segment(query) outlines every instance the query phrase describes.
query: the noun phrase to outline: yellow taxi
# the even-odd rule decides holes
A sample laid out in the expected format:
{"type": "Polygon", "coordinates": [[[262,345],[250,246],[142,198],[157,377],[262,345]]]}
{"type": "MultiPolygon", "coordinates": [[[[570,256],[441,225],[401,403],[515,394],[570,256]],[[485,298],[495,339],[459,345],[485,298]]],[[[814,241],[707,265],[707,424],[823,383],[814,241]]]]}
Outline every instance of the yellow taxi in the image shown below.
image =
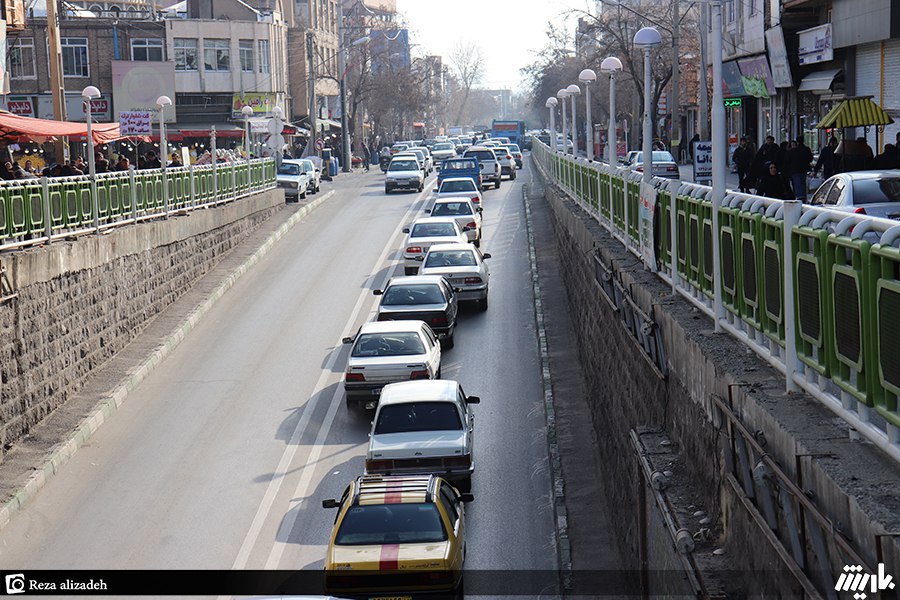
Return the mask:
{"type": "Polygon", "coordinates": [[[465,550],[464,503],[473,500],[472,494],[461,494],[445,480],[433,475],[388,476],[363,474],[350,484],[340,500],[330,499],[322,501],[323,508],[337,508],[338,512],[328,546],[324,564],[325,590],[334,595],[397,600],[404,600],[425,594],[452,594],[462,598],[462,579],[465,550]]]}

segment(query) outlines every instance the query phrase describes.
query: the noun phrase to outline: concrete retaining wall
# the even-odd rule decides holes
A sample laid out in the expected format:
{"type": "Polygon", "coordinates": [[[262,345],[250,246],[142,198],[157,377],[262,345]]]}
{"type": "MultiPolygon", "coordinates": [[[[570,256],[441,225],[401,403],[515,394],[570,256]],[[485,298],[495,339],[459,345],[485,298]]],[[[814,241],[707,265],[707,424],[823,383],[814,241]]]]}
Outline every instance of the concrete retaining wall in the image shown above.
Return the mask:
{"type": "MultiPolygon", "coordinates": [[[[602,473],[609,504],[624,517],[615,521],[628,568],[639,569],[635,508],[639,503],[634,454],[627,435],[632,428],[658,429],[666,433],[678,447],[679,462],[674,475],[692,498],[670,497],[670,502],[692,503],[680,508],[684,527],[698,533],[702,527],[690,518],[695,507],[711,517],[709,544],[699,544],[695,556],[701,566],[716,563],[711,550],[723,547],[726,567],[742,573],[724,588],[733,593],[772,593],[773,589],[789,595],[797,590],[796,583],[777,557],[770,541],[726,479],[727,432],[711,398],[724,398],[745,427],[765,441],[765,450],[796,483],[800,464],[803,490],[871,566],[877,564],[876,539],[881,534],[900,531],[900,468],[871,445],[849,439],[847,426],[809,396],[784,392],[784,377],[727,334],[714,334],[712,321],[680,297],[673,298],[670,289],[585,212],[553,186],[546,185],[545,195],[551,209],[573,321],[581,330],[577,342],[592,405],[593,421],[607,473],[602,473]],[[620,314],[604,299],[595,275],[595,256],[615,274],[642,310],[653,318],[660,330],[668,365],[668,378],[661,379],[642,356],[640,348],[622,325],[620,314]]],[[[882,538],[883,560],[895,577],[900,573],[900,554],[891,538],[882,538]]],[[[832,587],[843,565],[832,563],[828,573],[810,574],[822,588],[829,576],[832,587]]]]}
{"type": "Polygon", "coordinates": [[[0,255],[0,260],[18,297],[0,305],[0,457],[31,428],[80,389],[88,375],[127,345],[150,321],[188,289],[260,224],[284,207],[283,191],[272,190],[218,207],[114,229],[108,233],[0,255]]]}

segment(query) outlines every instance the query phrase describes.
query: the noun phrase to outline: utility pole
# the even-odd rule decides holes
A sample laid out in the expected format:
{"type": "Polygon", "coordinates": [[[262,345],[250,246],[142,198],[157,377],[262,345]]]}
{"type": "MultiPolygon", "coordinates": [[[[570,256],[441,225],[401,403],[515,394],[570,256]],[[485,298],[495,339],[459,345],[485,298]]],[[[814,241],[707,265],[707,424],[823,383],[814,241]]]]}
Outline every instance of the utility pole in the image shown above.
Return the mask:
{"type": "Polygon", "coordinates": [[[675,157],[677,162],[681,162],[681,153],[684,149],[680,147],[681,135],[680,94],[680,82],[679,78],[680,74],[680,38],[679,33],[680,27],[679,0],[673,1],[673,17],[672,40],[673,47],[672,66],[672,89],[671,110],[672,136],[670,142],[672,144],[679,144],[678,149],[678,156],[675,157]]]}
{"type": "MultiPolygon", "coordinates": [[[[48,41],[52,101],[53,119],[59,121],[66,121],[65,95],[63,77],[59,27],[56,0],[47,0],[46,4],[47,16],[48,41]]],[[[56,161],[61,163],[68,158],[66,141],[62,138],[58,138],[55,144],[56,161]]],[[[91,110],[90,104],[86,110],[91,110]]]]}
{"type": "Polygon", "coordinates": [[[710,140],[709,133],[709,120],[708,61],[708,52],[707,48],[708,40],[708,25],[707,20],[709,7],[707,3],[702,3],[697,5],[700,12],[700,80],[699,119],[699,133],[702,140],[710,140]]]}
{"type": "Polygon", "coordinates": [[[348,130],[347,100],[346,85],[346,51],[344,33],[345,29],[343,15],[343,2],[339,1],[338,6],[339,51],[338,60],[338,69],[340,73],[340,91],[342,152],[342,172],[347,173],[351,172],[352,166],[352,158],[350,142],[350,134],[348,130]]]}
{"type": "Polygon", "coordinates": [[[308,87],[309,119],[310,131],[309,138],[307,146],[306,155],[309,156],[316,152],[314,143],[317,138],[316,115],[315,82],[316,77],[314,61],[314,32],[308,31],[306,35],[308,79],[308,87]]]}

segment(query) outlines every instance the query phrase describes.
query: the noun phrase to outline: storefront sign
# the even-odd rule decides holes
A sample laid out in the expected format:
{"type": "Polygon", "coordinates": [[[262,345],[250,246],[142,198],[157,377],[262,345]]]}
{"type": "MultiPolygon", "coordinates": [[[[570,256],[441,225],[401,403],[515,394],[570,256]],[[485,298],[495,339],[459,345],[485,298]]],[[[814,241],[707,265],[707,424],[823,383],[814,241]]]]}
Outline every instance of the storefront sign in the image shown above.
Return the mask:
{"type": "Polygon", "coordinates": [[[249,106],[253,111],[252,117],[271,117],[273,108],[275,107],[276,101],[274,94],[258,93],[249,93],[239,94],[233,94],[232,109],[232,118],[237,119],[243,118],[242,109],[245,106],[249,106]]]}
{"type": "Polygon", "coordinates": [[[22,116],[35,117],[35,108],[34,103],[31,98],[25,97],[9,96],[7,100],[7,110],[13,114],[22,116]]]}
{"type": "Polygon", "coordinates": [[[738,60],[738,64],[741,72],[744,88],[747,94],[753,97],[766,99],[777,94],[765,54],[738,60]]]}
{"type": "Polygon", "coordinates": [[[745,90],[741,73],[737,61],[724,62],[722,71],[723,75],[723,79],[722,83],[724,96],[739,97],[747,95],[745,90]]]}
{"type": "MultiPolygon", "coordinates": [[[[72,95],[66,94],[65,99],[66,120],[85,122],[86,118],[84,100],[80,95],[72,95]]],[[[90,100],[90,105],[92,120],[99,122],[109,122],[111,118],[111,102],[109,98],[102,97],[90,100]]],[[[36,96],[37,104],[37,118],[53,119],[52,96],[48,94],[36,96]]]]}
{"type": "Polygon", "coordinates": [[[152,131],[152,113],[144,111],[119,112],[120,132],[123,135],[149,135],[152,131]]]}
{"type": "Polygon", "coordinates": [[[766,42],[773,81],[776,88],[794,87],[791,74],[783,32],[779,25],[770,29],[765,32],[766,42]]]}
{"type": "Polygon", "coordinates": [[[712,180],[712,145],[710,141],[695,141],[693,147],[693,178],[695,183],[699,183],[712,180]]]}
{"type": "Polygon", "coordinates": [[[829,61],[833,60],[832,25],[829,23],[817,27],[798,32],[799,44],[798,52],[800,65],[804,65],[829,61]]]}
{"type": "Polygon", "coordinates": [[[736,108],[734,107],[740,108],[742,105],[742,98],[725,98],[724,101],[724,106],[727,108],[736,108]]]}

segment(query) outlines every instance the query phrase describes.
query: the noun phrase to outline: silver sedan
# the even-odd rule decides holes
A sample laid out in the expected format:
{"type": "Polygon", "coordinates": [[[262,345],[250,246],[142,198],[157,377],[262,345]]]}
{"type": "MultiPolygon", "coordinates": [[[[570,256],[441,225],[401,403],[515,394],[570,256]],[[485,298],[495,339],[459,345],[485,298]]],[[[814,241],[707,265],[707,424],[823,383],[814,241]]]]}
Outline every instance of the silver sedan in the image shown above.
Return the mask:
{"type": "Polygon", "coordinates": [[[420,271],[420,275],[440,275],[449,281],[451,285],[457,292],[459,301],[474,301],[481,311],[487,310],[490,272],[485,261],[492,256],[488,253],[482,254],[478,249],[469,244],[437,244],[430,248],[424,258],[420,271]]]}
{"type": "Polygon", "coordinates": [[[809,204],[837,210],[896,220],[900,220],[900,170],[884,170],[840,173],[829,178],[819,187],[809,200],[809,204]]]}

